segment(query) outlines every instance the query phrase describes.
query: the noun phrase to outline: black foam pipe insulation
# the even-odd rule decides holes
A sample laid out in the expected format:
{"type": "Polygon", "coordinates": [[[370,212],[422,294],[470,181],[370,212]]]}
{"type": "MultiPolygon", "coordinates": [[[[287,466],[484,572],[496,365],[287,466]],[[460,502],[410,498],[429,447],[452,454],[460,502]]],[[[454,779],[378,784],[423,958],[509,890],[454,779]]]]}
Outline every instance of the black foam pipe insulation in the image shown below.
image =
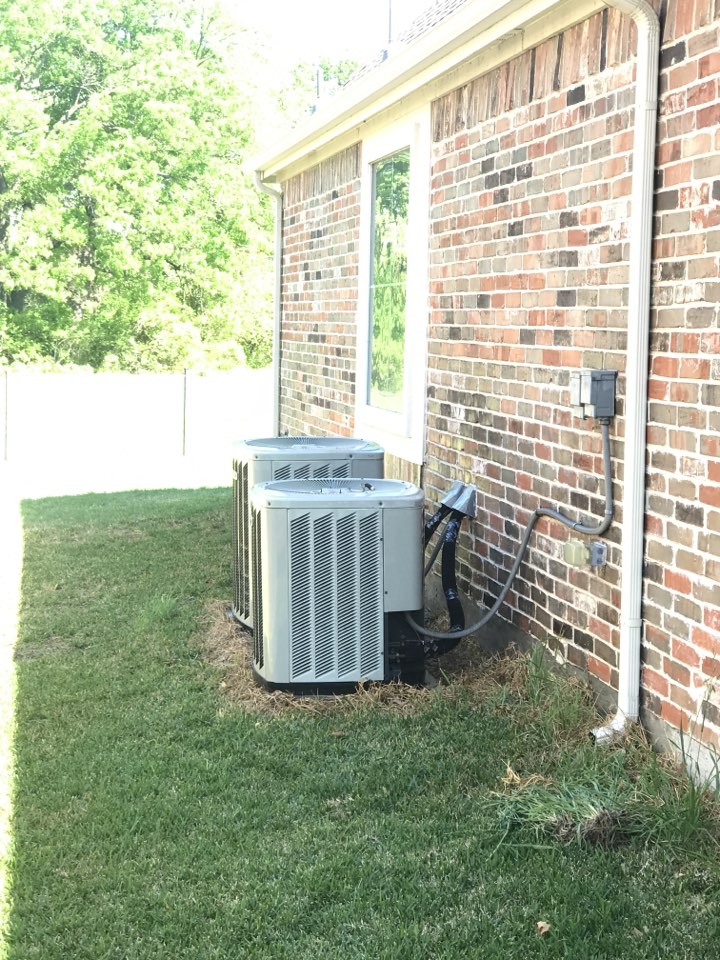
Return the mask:
{"type": "Polygon", "coordinates": [[[456,563],[456,547],[462,518],[454,516],[447,523],[443,537],[441,572],[442,585],[444,593],[450,621],[450,631],[458,631],[465,628],[465,614],[459,596],[457,585],[455,569],[456,563]]]}
{"type": "Polygon", "coordinates": [[[448,514],[450,512],[450,508],[444,504],[441,504],[437,511],[433,515],[425,524],[424,529],[424,546],[427,546],[433,534],[442,521],[448,514]]]}

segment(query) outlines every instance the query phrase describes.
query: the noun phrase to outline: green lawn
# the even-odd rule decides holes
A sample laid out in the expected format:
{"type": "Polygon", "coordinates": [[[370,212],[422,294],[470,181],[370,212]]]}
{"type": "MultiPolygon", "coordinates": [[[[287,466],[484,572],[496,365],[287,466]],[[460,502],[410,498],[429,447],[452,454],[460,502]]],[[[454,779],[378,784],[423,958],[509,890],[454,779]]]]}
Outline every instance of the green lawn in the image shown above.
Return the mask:
{"type": "Polygon", "coordinates": [[[534,661],[513,672],[514,682],[444,687],[403,713],[373,702],[316,715],[291,709],[271,716],[246,711],[223,698],[218,671],[202,659],[197,624],[211,599],[230,597],[230,494],[225,490],[94,495],[26,502],[23,598],[16,662],[12,838],[7,862],[9,908],[1,956],[15,960],[209,960],[213,958],[443,960],[528,958],[716,960],[720,952],[720,875],[711,809],[703,804],[694,830],[694,799],[639,746],[600,752],[581,734],[595,722],[589,701],[577,686],[565,686],[534,661]],[[612,796],[629,811],[627,842],[610,848],[558,838],[534,826],[520,800],[555,784],[573,795],[612,796]],[[508,764],[521,781],[507,783],[508,764]]]}

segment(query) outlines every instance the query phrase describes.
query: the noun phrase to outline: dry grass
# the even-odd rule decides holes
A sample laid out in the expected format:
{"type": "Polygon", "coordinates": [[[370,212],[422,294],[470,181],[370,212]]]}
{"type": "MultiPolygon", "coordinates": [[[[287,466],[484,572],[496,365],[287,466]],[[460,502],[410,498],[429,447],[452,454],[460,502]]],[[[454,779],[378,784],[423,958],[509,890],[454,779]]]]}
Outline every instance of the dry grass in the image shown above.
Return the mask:
{"type": "Polygon", "coordinates": [[[227,601],[213,600],[207,604],[195,639],[204,657],[220,674],[219,691],[228,702],[251,713],[278,715],[290,712],[297,712],[315,715],[332,715],[379,707],[402,716],[414,714],[426,707],[434,696],[449,695],[468,690],[480,695],[489,693],[501,686],[521,690],[525,682],[526,670],[522,660],[512,656],[490,658],[471,642],[462,643],[441,659],[428,661],[428,672],[439,681],[439,686],[420,688],[401,683],[370,683],[360,686],[356,692],[339,696],[298,696],[282,691],[267,691],[257,684],[251,671],[252,639],[250,632],[229,617],[227,601]]]}

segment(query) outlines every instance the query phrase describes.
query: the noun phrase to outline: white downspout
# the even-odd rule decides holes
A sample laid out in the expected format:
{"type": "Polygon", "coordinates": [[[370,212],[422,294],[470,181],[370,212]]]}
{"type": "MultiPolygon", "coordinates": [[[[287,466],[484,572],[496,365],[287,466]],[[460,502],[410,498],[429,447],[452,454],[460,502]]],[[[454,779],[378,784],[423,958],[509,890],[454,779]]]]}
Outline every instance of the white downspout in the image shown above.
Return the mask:
{"type": "Polygon", "coordinates": [[[645,508],[646,444],[652,245],[660,33],[659,17],[646,0],[606,0],[607,4],[631,16],[638,29],[635,101],[635,130],[631,200],[627,361],[626,380],[624,476],[619,664],[618,707],[616,715],[608,725],[592,730],[597,743],[607,743],[622,734],[627,723],[639,719],[645,508]]]}
{"type": "Polygon", "coordinates": [[[274,219],[275,225],[274,248],[274,294],[272,360],[273,377],[272,420],[274,435],[279,435],[280,429],[280,358],[282,277],[283,210],[283,195],[281,190],[273,187],[263,181],[261,171],[255,171],[255,181],[258,189],[272,198],[274,202],[274,219]]]}

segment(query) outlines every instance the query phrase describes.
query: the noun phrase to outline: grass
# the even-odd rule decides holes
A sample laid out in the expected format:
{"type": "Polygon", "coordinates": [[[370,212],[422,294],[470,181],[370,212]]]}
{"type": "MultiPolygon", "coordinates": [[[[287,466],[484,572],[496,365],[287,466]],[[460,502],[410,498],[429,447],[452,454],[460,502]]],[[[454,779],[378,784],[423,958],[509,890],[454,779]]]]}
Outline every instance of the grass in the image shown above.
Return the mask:
{"type": "Polygon", "coordinates": [[[547,958],[716,959],[720,940],[720,880],[715,809],[704,794],[697,803],[697,823],[687,828],[684,784],[638,741],[604,752],[590,745],[586,732],[598,721],[586,690],[549,674],[539,658],[517,663],[450,660],[442,665],[450,683],[428,694],[377,698],[365,693],[314,711],[276,703],[267,712],[230,695],[239,671],[205,652],[208,612],[229,595],[229,492],[221,490],[118,494],[26,502],[23,598],[16,656],[12,838],[7,855],[9,909],[1,955],[8,960],[210,960],[214,958],[428,960],[547,958]],[[574,827],[584,819],[557,798],[600,802],[645,828],[626,829],[619,843],[593,843],[574,827]],[[549,815],[575,817],[564,835],[521,805],[537,786],[549,815]]]}

